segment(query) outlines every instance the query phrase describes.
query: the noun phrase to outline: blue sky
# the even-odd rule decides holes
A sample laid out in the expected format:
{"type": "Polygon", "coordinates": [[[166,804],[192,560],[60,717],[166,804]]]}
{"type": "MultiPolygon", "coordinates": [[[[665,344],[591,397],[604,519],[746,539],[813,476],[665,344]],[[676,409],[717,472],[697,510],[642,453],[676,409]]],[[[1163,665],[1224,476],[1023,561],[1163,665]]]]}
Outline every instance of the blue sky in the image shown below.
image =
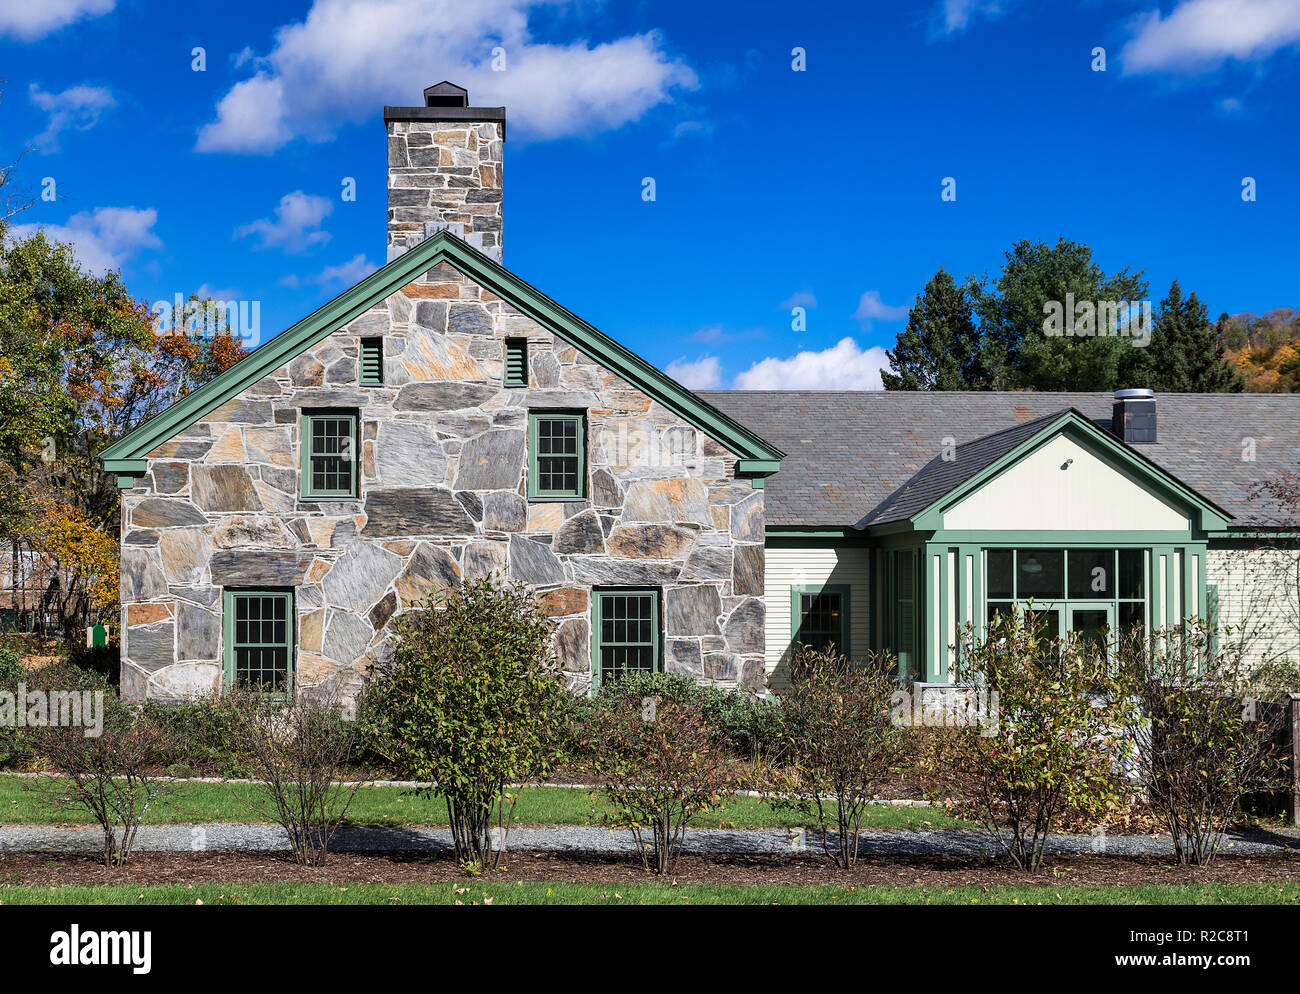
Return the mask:
{"type": "Polygon", "coordinates": [[[1065,237],[1091,244],[1104,268],[1144,268],[1157,302],[1175,276],[1216,314],[1298,305],[1296,221],[1300,219],[1300,0],[1091,0],[1045,4],[1019,0],[933,0],[912,4],[703,3],[488,0],[241,2],[205,9],[150,0],[0,0],[0,137],[6,162],[30,144],[15,179],[34,193],[55,192],[12,221],[11,236],[39,225],[70,242],[88,268],[119,267],[136,296],[160,301],[197,291],[259,303],[263,341],[382,264],[385,227],[383,104],[419,104],[422,87],[447,77],[468,86],[473,105],[507,105],[504,247],[507,267],[691,386],[871,387],[916,294],[940,265],[960,274],[995,270],[1013,240],[1065,237]],[[791,306],[806,307],[806,329],[792,329],[791,306]],[[943,178],[955,180],[956,201],[941,199],[943,178]],[[643,178],[654,177],[655,201],[642,200],[643,178]],[[1244,178],[1254,178],[1256,200],[1242,200],[1244,178]],[[492,69],[495,48],[505,50],[505,72],[492,69]],[[347,177],[355,180],[356,200],[340,196],[347,177]]]}

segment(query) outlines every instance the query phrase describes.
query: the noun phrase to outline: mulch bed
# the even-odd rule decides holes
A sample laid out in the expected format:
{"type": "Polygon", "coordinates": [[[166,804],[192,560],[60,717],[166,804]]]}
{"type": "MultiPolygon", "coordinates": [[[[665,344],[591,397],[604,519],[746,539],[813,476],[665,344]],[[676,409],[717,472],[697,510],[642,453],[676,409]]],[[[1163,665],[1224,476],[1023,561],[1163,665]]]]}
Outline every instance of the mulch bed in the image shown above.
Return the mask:
{"type": "MultiPolygon", "coordinates": [[[[1167,858],[1083,855],[1055,857],[1038,875],[1024,875],[1001,860],[978,857],[908,857],[864,858],[857,867],[843,873],[818,858],[769,855],[700,856],[683,855],[670,879],[682,883],[855,886],[921,886],[933,888],[1010,885],[1072,886],[1300,881],[1300,859],[1285,856],[1267,857],[1219,856],[1208,868],[1179,866],[1167,858]]],[[[334,853],[324,867],[300,867],[282,853],[144,853],[135,854],[126,867],[106,868],[92,856],[30,853],[0,855],[0,903],[6,885],[118,885],[287,882],[351,883],[464,883],[466,879],[449,855],[334,853]]],[[[482,881],[538,880],[615,885],[654,879],[626,856],[594,854],[511,853],[503,870],[477,878],[482,881]]]]}

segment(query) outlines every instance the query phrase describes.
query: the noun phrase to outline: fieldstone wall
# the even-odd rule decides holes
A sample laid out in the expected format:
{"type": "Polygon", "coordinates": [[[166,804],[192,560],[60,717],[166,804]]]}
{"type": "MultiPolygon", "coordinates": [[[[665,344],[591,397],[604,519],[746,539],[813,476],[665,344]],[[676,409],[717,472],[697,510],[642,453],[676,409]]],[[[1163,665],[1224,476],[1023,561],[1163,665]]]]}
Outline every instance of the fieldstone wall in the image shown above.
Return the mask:
{"type": "Polygon", "coordinates": [[[445,228],[497,261],[502,262],[503,200],[503,123],[488,121],[444,121],[388,119],[388,260],[393,259],[411,245],[445,228]]]}
{"type": "Polygon", "coordinates": [[[123,692],[131,697],[175,698],[214,691],[223,680],[222,587],[292,587],[297,613],[296,685],[349,695],[359,689],[368,667],[388,650],[392,619],[442,586],[493,573],[529,584],[556,623],[555,652],[575,691],[591,687],[590,603],[593,586],[654,586],[663,590],[664,667],[711,683],[764,686],[764,492],[733,476],[737,457],[634,388],[444,263],[148,454],[148,471],[122,498],[123,692]],[[577,502],[530,502],[527,498],[527,413],[530,408],[587,412],[588,498],[577,502]],[[300,412],[313,407],[359,411],[360,500],[304,501],[299,498],[300,412]],[[502,386],[503,338],[528,337],[530,381],[527,389],[502,386]],[[358,339],[385,335],[384,387],[358,386],[358,339]]]}

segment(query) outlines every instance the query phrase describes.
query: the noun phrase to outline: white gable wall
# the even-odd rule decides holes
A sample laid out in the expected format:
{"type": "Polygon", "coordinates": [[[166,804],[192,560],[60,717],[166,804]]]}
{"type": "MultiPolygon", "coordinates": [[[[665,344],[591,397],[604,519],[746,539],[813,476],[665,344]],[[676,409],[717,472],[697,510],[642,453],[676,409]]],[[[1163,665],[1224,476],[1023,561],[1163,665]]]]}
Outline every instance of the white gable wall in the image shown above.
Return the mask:
{"type": "Polygon", "coordinates": [[[1057,436],[944,513],[944,527],[951,530],[1062,531],[1182,531],[1190,526],[1186,515],[1063,433],[1057,436]]]}

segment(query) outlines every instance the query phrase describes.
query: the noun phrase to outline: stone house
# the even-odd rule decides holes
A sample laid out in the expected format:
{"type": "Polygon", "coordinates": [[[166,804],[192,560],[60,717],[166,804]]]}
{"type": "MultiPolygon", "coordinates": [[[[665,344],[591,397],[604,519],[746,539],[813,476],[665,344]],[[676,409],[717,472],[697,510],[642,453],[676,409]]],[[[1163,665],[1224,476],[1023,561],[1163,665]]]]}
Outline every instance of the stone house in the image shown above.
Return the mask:
{"type": "MultiPolygon", "coordinates": [[[[796,642],[894,650],[907,678],[947,681],[959,627],[1015,602],[1052,600],[1060,630],[1100,630],[1139,621],[1156,628],[1237,604],[1252,581],[1227,565],[1226,553],[1266,531],[1285,544],[1296,529],[1295,508],[1269,516],[1250,502],[1249,488],[1297,462],[1300,399],[1262,396],[1161,397],[1162,436],[1155,437],[1154,398],[1099,395],[691,392],[502,266],[504,108],[470,108],[465,90],[445,82],[426,90],[424,107],[388,107],[388,264],[101,453],[122,495],[122,691],[129,697],[183,698],[244,682],[352,695],[385,651],[393,618],[447,585],[493,573],[531,586],[555,623],[555,653],[575,691],[632,670],[665,670],[757,692],[781,685],[783,665],[796,642]],[[1253,463],[1234,458],[1248,429],[1260,453],[1253,463]]],[[[1280,603],[1268,618],[1283,618],[1288,596],[1271,580],[1260,591],[1280,603]]]]}

